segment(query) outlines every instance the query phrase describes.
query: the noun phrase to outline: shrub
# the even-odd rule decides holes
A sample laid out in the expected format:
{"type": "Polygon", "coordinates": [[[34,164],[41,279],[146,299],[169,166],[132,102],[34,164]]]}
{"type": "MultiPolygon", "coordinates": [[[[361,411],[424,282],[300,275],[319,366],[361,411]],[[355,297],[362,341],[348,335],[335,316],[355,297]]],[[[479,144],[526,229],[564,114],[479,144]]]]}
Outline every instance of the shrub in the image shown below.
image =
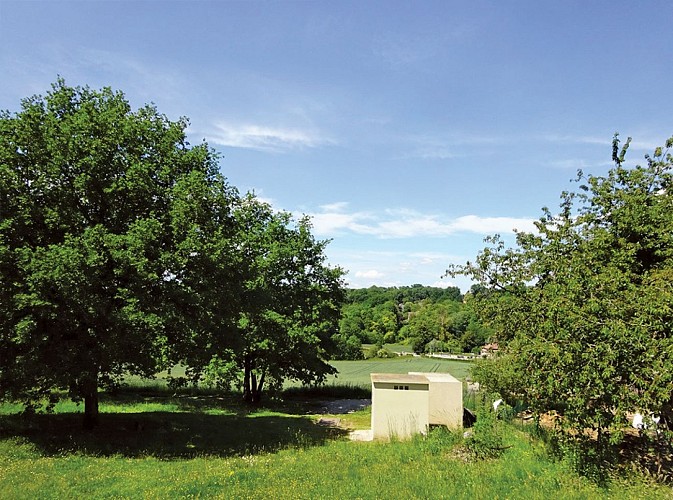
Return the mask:
{"type": "Polygon", "coordinates": [[[382,348],[377,351],[376,356],[378,358],[395,358],[397,355],[393,352],[385,348],[382,348]]]}
{"type": "Polygon", "coordinates": [[[497,410],[493,407],[492,402],[499,398],[483,396],[478,403],[476,413],[477,419],[472,429],[472,433],[465,442],[466,448],[474,458],[479,460],[486,459],[497,458],[502,455],[506,448],[504,445],[504,422],[497,415],[506,413],[502,406],[498,406],[497,410]]]}
{"type": "Polygon", "coordinates": [[[395,358],[397,355],[393,352],[385,348],[380,345],[372,345],[366,349],[364,355],[366,359],[377,358],[395,358]]]}

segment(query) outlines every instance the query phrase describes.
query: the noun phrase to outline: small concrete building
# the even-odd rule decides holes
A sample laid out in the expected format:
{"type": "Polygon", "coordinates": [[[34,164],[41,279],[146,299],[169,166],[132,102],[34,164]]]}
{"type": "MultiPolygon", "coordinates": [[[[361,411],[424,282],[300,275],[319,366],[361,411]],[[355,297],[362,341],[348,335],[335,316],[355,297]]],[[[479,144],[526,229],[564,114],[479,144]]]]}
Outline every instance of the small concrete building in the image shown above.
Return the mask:
{"type": "Polygon", "coordinates": [[[417,433],[425,433],[430,425],[444,425],[450,428],[458,428],[462,426],[463,405],[462,400],[462,383],[450,375],[443,373],[428,373],[413,372],[406,374],[371,374],[372,388],[372,412],[371,423],[373,439],[408,438],[417,433]]]}

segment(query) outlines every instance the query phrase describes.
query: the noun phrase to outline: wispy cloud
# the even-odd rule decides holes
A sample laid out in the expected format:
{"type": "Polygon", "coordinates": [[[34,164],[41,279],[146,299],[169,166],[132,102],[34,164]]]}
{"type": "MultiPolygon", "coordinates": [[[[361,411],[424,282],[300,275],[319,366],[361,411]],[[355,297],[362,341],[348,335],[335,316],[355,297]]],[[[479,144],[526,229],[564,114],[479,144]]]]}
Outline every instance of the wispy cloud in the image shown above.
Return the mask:
{"type": "Polygon", "coordinates": [[[665,146],[666,141],[670,136],[668,136],[663,136],[660,138],[655,138],[651,137],[642,139],[638,139],[638,136],[634,137],[633,141],[629,147],[635,150],[648,152],[653,153],[656,148],[665,146]]]}
{"type": "Polygon", "coordinates": [[[610,161],[604,161],[594,162],[579,158],[574,159],[554,160],[546,163],[546,166],[556,169],[567,170],[587,170],[593,168],[610,166],[614,164],[610,161]]]}
{"type": "Polygon", "coordinates": [[[375,269],[368,269],[370,270],[358,271],[354,272],[355,277],[360,278],[370,279],[374,280],[382,278],[386,276],[385,273],[375,269]]]}
{"type": "Polygon", "coordinates": [[[521,231],[534,232],[536,228],[534,224],[535,219],[529,218],[497,217],[485,217],[473,215],[468,215],[459,217],[448,223],[448,227],[454,232],[470,232],[480,234],[507,233],[512,232],[516,230],[521,231]]]}
{"type": "Polygon", "coordinates": [[[467,257],[438,252],[398,251],[367,251],[347,250],[335,251],[331,246],[327,249],[350,271],[346,277],[349,286],[357,288],[368,287],[373,285],[382,286],[402,286],[417,283],[445,288],[449,286],[459,286],[466,290],[470,285],[468,279],[460,283],[441,277],[449,263],[462,263],[466,261],[467,257]]]}
{"type": "Polygon", "coordinates": [[[526,231],[535,231],[534,219],[507,217],[486,217],[474,215],[466,215],[454,218],[433,214],[426,214],[412,210],[387,210],[379,213],[365,212],[348,212],[346,203],[321,206],[321,211],[311,214],[316,234],[323,236],[333,236],[337,234],[352,233],[388,239],[396,238],[441,237],[459,233],[491,234],[496,233],[510,233],[515,230],[526,231]]]}
{"type": "Polygon", "coordinates": [[[334,141],[314,131],[295,128],[275,127],[266,125],[250,124],[237,124],[226,122],[218,122],[206,136],[209,141],[222,146],[259,150],[263,151],[278,152],[308,148],[313,148],[326,145],[334,144],[334,141]]]}

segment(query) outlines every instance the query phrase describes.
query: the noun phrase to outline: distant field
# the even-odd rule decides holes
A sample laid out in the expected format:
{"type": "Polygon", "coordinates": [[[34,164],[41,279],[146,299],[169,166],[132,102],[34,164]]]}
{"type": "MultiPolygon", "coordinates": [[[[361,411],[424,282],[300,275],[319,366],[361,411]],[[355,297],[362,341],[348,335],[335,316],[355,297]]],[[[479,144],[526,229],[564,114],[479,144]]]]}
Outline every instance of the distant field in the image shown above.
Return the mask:
{"type": "Polygon", "coordinates": [[[371,383],[370,378],[370,373],[405,373],[413,371],[422,372],[433,372],[448,373],[461,380],[467,376],[472,365],[470,361],[445,360],[420,357],[401,357],[396,359],[375,359],[356,361],[332,361],[332,363],[339,371],[337,376],[330,376],[326,383],[331,384],[335,383],[356,385],[369,387],[371,383]]]}
{"type": "MultiPolygon", "coordinates": [[[[326,381],[327,386],[335,384],[370,387],[370,373],[384,373],[432,372],[449,373],[460,380],[464,380],[472,365],[472,361],[447,360],[443,359],[405,356],[397,358],[385,359],[373,359],[353,361],[332,361],[331,364],[336,367],[339,372],[337,376],[329,376],[326,381]]],[[[130,376],[125,379],[131,386],[161,389],[166,387],[166,379],[167,372],[163,372],[157,375],[157,379],[149,380],[138,377],[130,376]]],[[[171,369],[173,376],[184,376],[184,367],[177,366],[171,369]]],[[[287,381],[283,386],[288,387],[300,386],[299,382],[287,381]]]]}

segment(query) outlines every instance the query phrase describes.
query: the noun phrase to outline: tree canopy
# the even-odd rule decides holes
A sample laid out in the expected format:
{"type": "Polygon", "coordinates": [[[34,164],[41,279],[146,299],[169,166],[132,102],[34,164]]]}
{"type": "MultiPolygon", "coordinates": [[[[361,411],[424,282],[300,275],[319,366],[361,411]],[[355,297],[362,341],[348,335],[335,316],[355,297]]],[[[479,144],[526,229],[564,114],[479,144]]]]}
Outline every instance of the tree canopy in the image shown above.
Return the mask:
{"type": "Polygon", "coordinates": [[[537,233],[518,233],[514,248],[507,248],[498,237],[489,238],[490,245],[481,252],[475,262],[449,269],[449,273],[464,273],[474,278],[481,286],[476,300],[482,320],[494,330],[503,354],[481,365],[476,375],[512,402],[523,399],[538,413],[556,410],[562,417],[558,422],[579,438],[592,429],[601,441],[619,443],[633,413],[642,413],[650,424],[661,416],[660,425],[673,423],[673,232],[672,139],[646,159],[647,165],[627,169],[624,164],[630,138],[622,147],[616,134],[613,143],[614,167],[604,176],[578,174],[579,191],[562,193],[559,214],[546,209],[536,225],[537,233]]]}
{"type": "Polygon", "coordinates": [[[185,138],[186,119],[172,121],[149,105],[134,111],[121,92],[68,86],[60,79],[46,95],[23,99],[19,113],[0,112],[0,398],[22,399],[29,406],[58,389],[67,389],[74,399],[85,401],[85,425],[94,426],[98,413],[98,388],[116,385],[125,374],[149,376],[179,360],[191,360],[197,378],[202,367],[233,354],[239,359],[266,349],[266,357],[256,355],[256,369],[265,369],[273,381],[292,376],[304,381],[323,376],[330,353],[325,341],[338,317],[342,270],[325,265],[323,251],[326,243],[313,240],[307,219],[292,226],[289,214],[278,214],[252,197],[243,197],[220,176],[217,156],[205,143],[190,147],[185,138]],[[282,360],[269,361],[271,350],[283,355],[282,360]]]}
{"type": "Polygon", "coordinates": [[[416,352],[442,351],[461,352],[470,352],[483,345],[489,334],[479,323],[470,304],[464,301],[459,288],[455,287],[443,288],[417,285],[398,287],[374,287],[348,290],[341,318],[339,335],[336,339],[340,346],[340,356],[347,359],[359,359],[362,355],[361,343],[374,344],[380,348],[383,344],[400,342],[408,344],[416,352]]]}
{"type": "Polygon", "coordinates": [[[332,339],[337,332],[343,295],[343,270],[327,266],[324,249],[328,241],[316,241],[310,231],[310,222],[306,217],[295,222],[288,212],[274,212],[271,206],[247,195],[234,209],[237,230],[234,241],[238,256],[234,280],[240,288],[236,298],[237,312],[232,337],[221,337],[226,343],[211,343],[217,348],[200,350],[201,361],[208,361],[208,367],[187,356],[184,362],[198,372],[225,385],[241,382],[245,401],[258,403],[265,385],[278,388],[287,377],[307,384],[318,383],[335,370],[327,361],[335,355],[336,347],[332,339]],[[205,358],[201,356],[203,352],[209,353],[205,358]]]}

